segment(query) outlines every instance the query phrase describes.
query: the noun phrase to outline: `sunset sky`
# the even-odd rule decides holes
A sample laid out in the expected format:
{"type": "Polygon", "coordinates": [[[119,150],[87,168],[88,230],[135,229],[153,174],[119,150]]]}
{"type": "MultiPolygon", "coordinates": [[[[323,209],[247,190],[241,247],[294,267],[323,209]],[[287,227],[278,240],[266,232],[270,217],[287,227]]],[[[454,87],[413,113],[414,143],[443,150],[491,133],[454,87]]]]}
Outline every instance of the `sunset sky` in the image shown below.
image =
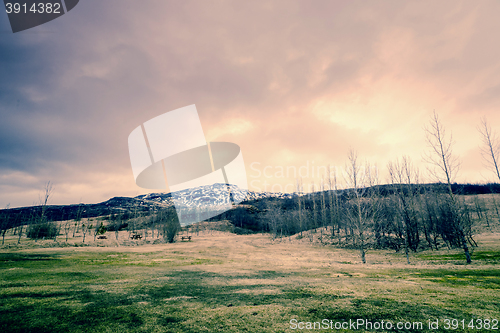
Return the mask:
{"type": "Polygon", "coordinates": [[[432,181],[422,158],[427,148],[423,129],[435,109],[455,143],[454,150],[463,163],[457,182],[483,182],[496,180],[480,156],[481,137],[477,130],[482,116],[486,117],[494,130],[500,131],[500,1],[272,1],[252,2],[236,1],[82,0],[72,11],[49,23],[13,35],[6,13],[0,14],[0,208],[35,205],[45,182],[50,181],[55,185],[50,204],[95,203],[117,196],[134,196],[149,192],[135,185],[128,152],[127,137],[134,128],[159,114],[192,104],[196,105],[207,141],[231,141],[241,147],[251,190],[263,190],[264,181],[277,190],[295,182],[294,175],[286,173],[286,168],[309,169],[309,177],[304,177],[303,184],[320,181],[315,168],[331,164],[340,170],[345,165],[349,148],[357,151],[360,160],[377,164],[382,182],[387,182],[386,163],[407,154],[419,168],[424,181],[432,181]]]}

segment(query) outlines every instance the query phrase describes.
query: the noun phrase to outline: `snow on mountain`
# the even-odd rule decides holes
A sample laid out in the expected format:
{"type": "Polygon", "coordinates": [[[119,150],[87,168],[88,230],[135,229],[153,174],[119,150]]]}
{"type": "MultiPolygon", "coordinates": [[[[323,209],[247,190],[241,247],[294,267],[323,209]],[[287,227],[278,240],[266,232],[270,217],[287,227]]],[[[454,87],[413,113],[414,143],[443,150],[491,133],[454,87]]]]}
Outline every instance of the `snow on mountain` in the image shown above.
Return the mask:
{"type": "Polygon", "coordinates": [[[174,204],[174,199],[177,205],[181,204],[186,207],[215,206],[231,205],[231,200],[227,193],[228,186],[234,202],[238,202],[262,199],[265,198],[278,198],[282,199],[289,198],[293,198],[297,194],[276,192],[258,192],[241,189],[237,186],[218,183],[213,185],[198,187],[170,193],[152,193],[136,196],[135,199],[151,201],[155,202],[164,206],[169,206],[174,204]]]}

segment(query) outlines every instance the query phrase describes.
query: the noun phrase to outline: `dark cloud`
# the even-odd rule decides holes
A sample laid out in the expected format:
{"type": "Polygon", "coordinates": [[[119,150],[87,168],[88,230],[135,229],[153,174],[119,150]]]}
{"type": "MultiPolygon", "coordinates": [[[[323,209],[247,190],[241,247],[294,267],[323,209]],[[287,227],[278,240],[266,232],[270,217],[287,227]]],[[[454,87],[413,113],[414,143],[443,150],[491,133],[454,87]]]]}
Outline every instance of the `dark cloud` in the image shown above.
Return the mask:
{"type": "MultiPolygon", "coordinates": [[[[366,2],[324,1],[280,1],[253,3],[218,1],[108,1],[88,0],[80,3],[70,13],[41,26],[16,34],[7,33],[6,16],[0,20],[0,205],[10,202],[14,205],[32,204],[34,194],[48,179],[57,184],[61,203],[99,200],[111,195],[133,195],[143,191],[134,185],[129,165],[127,135],[139,124],[162,113],[191,104],[197,105],[205,133],[240,145],[248,165],[252,161],[299,165],[314,158],[320,163],[342,164],[348,147],[354,147],[363,156],[385,165],[388,159],[404,154],[419,156],[424,148],[422,127],[433,109],[440,111],[450,127],[457,128],[457,137],[470,135],[471,112],[486,114],[494,121],[500,103],[498,99],[500,46],[496,41],[498,1],[475,3],[456,1],[410,3],[389,1],[366,2]]],[[[479,166],[467,162],[463,177],[470,177],[479,166]]],[[[457,147],[465,153],[474,148],[470,142],[457,147]]]]}

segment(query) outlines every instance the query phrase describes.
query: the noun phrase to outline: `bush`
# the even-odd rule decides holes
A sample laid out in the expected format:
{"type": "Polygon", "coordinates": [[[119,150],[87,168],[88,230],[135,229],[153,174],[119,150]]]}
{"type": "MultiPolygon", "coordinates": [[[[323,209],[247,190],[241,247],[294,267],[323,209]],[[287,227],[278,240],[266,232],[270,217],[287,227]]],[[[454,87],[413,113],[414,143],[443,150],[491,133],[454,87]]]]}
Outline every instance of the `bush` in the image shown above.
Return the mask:
{"type": "Polygon", "coordinates": [[[107,229],[107,227],[103,225],[102,221],[97,231],[97,235],[102,235],[106,233],[107,229]]]}
{"type": "Polygon", "coordinates": [[[27,237],[33,239],[45,239],[43,238],[51,239],[55,238],[59,233],[59,231],[56,225],[56,224],[45,222],[45,223],[29,225],[27,232],[27,237]]]}
{"type": "Polygon", "coordinates": [[[248,229],[238,227],[234,227],[234,231],[233,232],[238,235],[244,235],[253,234],[253,231],[248,229]]]}
{"type": "Polygon", "coordinates": [[[179,221],[176,219],[168,219],[164,225],[164,237],[168,243],[173,243],[176,235],[180,230],[181,228],[179,221]]]}
{"type": "Polygon", "coordinates": [[[114,224],[109,224],[106,228],[107,231],[120,231],[128,227],[128,223],[112,223],[114,224]]]}
{"type": "Polygon", "coordinates": [[[171,208],[166,209],[162,210],[158,213],[157,218],[158,223],[163,226],[163,236],[166,242],[171,243],[175,242],[175,237],[181,229],[181,227],[178,219],[175,210],[171,208]]]}

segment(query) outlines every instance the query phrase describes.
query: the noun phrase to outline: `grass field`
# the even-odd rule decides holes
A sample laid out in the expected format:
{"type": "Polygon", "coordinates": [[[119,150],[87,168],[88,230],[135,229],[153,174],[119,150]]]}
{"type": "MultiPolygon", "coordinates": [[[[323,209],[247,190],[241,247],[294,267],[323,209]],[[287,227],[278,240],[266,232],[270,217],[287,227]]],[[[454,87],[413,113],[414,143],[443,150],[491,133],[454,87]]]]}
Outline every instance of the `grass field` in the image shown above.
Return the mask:
{"type": "Polygon", "coordinates": [[[464,265],[463,254],[457,250],[425,251],[412,256],[412,265],[406,265],[404,254],[387,251],[367,251],[367,265],[361,265],[357,251],[312,245],[302,239],[271,241],[268,235],[240,235],[218,232],[193,237],[193,241],[154,245],[109,247],[15,248],[0,250],[0,332],[275,332],[312,331],[298,328],[325,319],[331,325],[363,319],[373,324],[390,321],[394,326],[399,322],[406,323],[407,328],[370,330],[365,326],[340,330],[328,328],[319,331],[365,332],[370,331],[420,332],[461,332],[500,331],[500,326],[492,320],[500,320],[500,245],[498,233],[484,233],[476,237],[480,246],[474,252],[472,265],[464,265]],[[428,319],[439,323],[438,329],[429,329],[428,319]],[[447,330],[445,319],[456,319],[447,330]],[[458,322],[458,329],[450,329],[458,322]],[[469,328],[472,319],[475,328],[469,328]]]}

